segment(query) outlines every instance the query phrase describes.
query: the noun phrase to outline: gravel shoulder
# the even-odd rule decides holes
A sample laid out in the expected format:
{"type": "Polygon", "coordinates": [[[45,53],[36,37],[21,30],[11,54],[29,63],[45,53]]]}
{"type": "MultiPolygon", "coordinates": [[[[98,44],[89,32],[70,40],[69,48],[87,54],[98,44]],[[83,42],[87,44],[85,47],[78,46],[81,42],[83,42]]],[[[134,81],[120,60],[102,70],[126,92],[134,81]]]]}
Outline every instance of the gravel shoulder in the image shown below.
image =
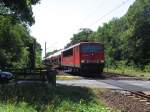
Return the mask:
{"type": "Polygon", "coordinates": [[[98,97],[103,100],[104,103],[108,106],[112,108],[121,110],[123,112],[150,112],[150,105],[149,105],[144,102],[139,101],[138,99],[132,98],[121,93],[117,91],[112,90],[108,90],[102,91],[97,89],[96,92],[95,92],[98,97]]]}

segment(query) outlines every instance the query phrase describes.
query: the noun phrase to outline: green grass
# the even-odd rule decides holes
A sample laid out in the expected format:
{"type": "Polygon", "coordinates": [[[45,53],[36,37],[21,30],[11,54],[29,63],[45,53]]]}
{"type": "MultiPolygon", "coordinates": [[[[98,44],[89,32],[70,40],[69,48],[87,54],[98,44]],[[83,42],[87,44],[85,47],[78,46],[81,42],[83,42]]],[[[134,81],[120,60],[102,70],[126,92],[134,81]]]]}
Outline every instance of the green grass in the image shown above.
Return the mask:
{"type": "Polygon", "coordinates": [[[6,85],[2,87],[1,85],[0,90],[0,112],[110,112],[110,109],[109,109],[98,99],[97,98],[91,89],[79,87],[66,86],[60,85],[55,88],[53,87],[51,87],[45,84],[22,84],[20,85],[12,86],[8,86],[6,85]]]}
{"type": "Polygon", "coordinates": [[[131,76],[142,77],[150,77],[150,72],[148,71],[143,71],[136,68],[130,67],[120,67],[116,68],[105,68],[104,71],[107,72],[115,73],[124,74],[131,76]]]}
{"type": "Polygon", "coordinates": [[[57,75],[56,78],[58,80],[76,80],[81,78],[77,76],[65,75],[57,75]]]}

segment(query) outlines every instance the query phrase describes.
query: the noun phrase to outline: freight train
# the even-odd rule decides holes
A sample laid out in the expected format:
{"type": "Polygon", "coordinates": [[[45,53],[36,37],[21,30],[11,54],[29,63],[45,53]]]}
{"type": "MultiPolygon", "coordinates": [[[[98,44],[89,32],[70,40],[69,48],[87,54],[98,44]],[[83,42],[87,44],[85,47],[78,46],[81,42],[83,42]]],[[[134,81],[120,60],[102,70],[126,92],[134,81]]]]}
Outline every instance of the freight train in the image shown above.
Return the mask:
{"type": "Polygon", "coordinates": [[[104,64],[104,48],[103,44],[102,44],[98,42],[81,42],[79,43],[74,45],[70,47],[63,50],[57,52],[50,56],[46,58],[44,62],[47,64],[54,65],[56,65],[64,69],[71,69],[72,71],[76,71],[88,73],[90,72],[95,73],[99,73],[103,72],[104,64]]]}

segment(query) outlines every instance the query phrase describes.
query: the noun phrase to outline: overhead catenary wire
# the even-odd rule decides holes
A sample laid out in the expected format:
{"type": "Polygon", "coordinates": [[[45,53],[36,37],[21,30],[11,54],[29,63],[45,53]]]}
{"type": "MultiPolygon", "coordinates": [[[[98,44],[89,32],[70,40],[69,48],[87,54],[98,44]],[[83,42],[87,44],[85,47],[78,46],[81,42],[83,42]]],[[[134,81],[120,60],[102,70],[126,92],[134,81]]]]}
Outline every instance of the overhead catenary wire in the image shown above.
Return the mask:
{"type": "MultiPolygon", "coordinates": [[[[106,13],[95,21],[88,26],[90,27],[98,22],[104,18],[109,15],[123,6],[129,2],[131,0],[126,0],[122,2],[117,6],[111,10],[106,13]]],[[[84,18],[84,20],[81,22],[85,22],[85,20],[86,20],[90,17],[88,16],[92,16],[90,15],[93,14],[96,10],[98,8],[101,6],[103,7],[103,3],[106,1],[103,0],[98,3],[100,5],[96,5],[99,6],[95,8],[86,16],[88,17],[84,18]]],[[[55,42],[55,43],[48,47],[47,49],[49,49],[53,47],[57,44],[59,43],[57,42],[55,42]]],[[[84,23],[79,23],[82,24],[84,23]]]]}
{"type": "Polygon", "coordinates": [[[46,48],[46,50],[53,48],[55,48],[53,47],[59,43],[61,42],[59,41],[55,41],[55,42],[46,48]]]}
{"type": "Polygon", "coordinates": [[[116,7],[111,10],[99,18],[95,21],[88,26],[90,27],[98,22],[107,16],[120,8],[129,2],[131,0],[128,0],[124,1],[116,7]]]}
{"type": "Polygon", "coordinates": [[[78,26],[81,26],[82,23],[83,25],[85,21],[87,21],[90,16],[94,14],[95,10],[96,12],[99,7],[102,8],[105,1],[106,0],[101,0],[98,4],[96,8],[95,8],[82,20],[78,26]]]}

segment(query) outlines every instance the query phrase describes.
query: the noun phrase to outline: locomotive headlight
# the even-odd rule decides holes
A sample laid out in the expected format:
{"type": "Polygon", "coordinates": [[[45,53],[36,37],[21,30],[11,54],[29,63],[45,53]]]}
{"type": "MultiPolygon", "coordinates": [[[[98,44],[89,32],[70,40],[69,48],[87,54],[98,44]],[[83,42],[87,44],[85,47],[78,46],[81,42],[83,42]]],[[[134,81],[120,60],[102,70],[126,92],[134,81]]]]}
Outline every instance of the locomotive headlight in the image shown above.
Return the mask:
{"type": "Polygon", "coordinates": [[[104,60],[99,61],[102,63],[104,63],[104,60]]]}
{"type": "Polygon", "coordinates": [[[85,60],[81,60],[81,63],[85,63],[85,60]]]}

